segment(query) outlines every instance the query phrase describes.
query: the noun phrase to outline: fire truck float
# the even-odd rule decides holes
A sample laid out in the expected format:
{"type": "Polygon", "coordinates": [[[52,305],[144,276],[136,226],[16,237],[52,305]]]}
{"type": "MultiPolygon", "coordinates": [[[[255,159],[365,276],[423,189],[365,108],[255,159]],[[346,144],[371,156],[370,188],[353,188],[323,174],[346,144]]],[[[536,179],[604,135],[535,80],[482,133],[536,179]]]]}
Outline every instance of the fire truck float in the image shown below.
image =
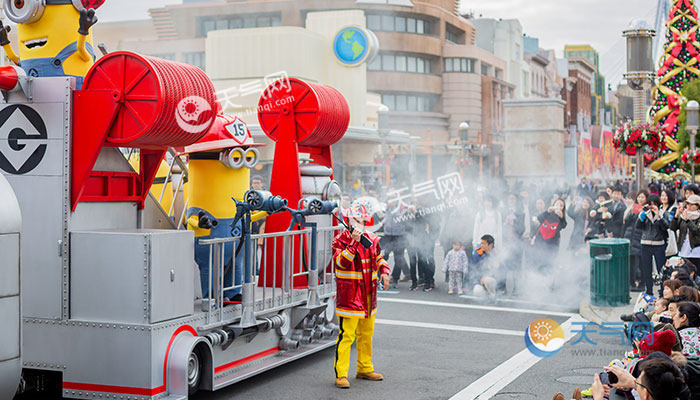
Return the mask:
{"type": "Polygon", "coordinates": [[[260,100],[258,119],[263,130],[276,144],[270,192],[247,190],[242,198],[229,199],[234,221],[225,228],[240,230],[234,236],[198,240],[208,250],[206,296],[199,295],[201,282],[195,258],[195,234],[183,227],[183,217],[171,219],[149,192],[166,153],[181,154],[221,124],[215,124],[216,103],[213,84],[202,71],[192,66],[127,52],[114,52],[101,57],[88,72],[79,91],[74,77],[35,78],[12,66],[0,68],[0,84],[4,100],[0,107],[0,247],[2,255],[0,288],[0,338],[0,399],[11,399],[15,392],[54,391],[68,399],[185,399],[198,390],[213,391],[334,345],[337,334],[334,272],[331,261],[331,241],[339,228],[331,218],[340,196],[340,188],[333,178],[331,146],[343,137],[350,119],[347,101],[334,88],[293,79],[280,80],[267,88],[260,100]],[[223,257],[232,242],[241,253],[242,275],[227,285],[225,277],[232,265],[223,257]],[[178,115],[194,99],[199,112],[188,112],[202,118],[209,111],[212,117],[203,123],[184,122],[178,115]],[[251,234],[252,214],[267,212],[266,233],[251,234]],[[140,157],[136,171],[127,162],[124,149],[137,149],[140,157]],[[240,302],[225,295],[228,291],[240,293],[240,302]],[[258,252],[254,247],[260,238],[264,243],[258,252]]]}

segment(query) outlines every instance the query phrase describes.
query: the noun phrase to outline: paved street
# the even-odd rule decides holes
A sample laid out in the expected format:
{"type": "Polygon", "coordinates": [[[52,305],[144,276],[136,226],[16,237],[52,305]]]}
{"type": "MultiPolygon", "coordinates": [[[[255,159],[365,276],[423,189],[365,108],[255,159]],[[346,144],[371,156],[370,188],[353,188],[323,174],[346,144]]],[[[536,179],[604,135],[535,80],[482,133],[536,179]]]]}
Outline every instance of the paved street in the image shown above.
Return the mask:
{"type": "Polygon", "coordinates": [[[550,318],[560,324],[578,317],[573,310],[553,305],[546,306],[516,301],[501,301],[494,305],[480,304],[473,299],[447,295],[443,283],[438,282],[438,288],[432,293],[407,291],[408,283],[402,283],[397,291],[380,294],[378,321],[375,333],[374,361],[376,369],[386,375],[386,381],[377,383],[351,379],[351,390],[336,389],[333,385],[333,349],[329,349],[280,369],[274,370],[215,393],[202,393],[195,398],[217,400],[244,398],[275,399],[450,399],[550,399],[558,390],[569,396],[575,387],[587,388],[594,374],[613,359],[621,357],[625,347],[620,346],[620,336],[588,335],[598,346],[582,342],[571,346],[581,335],[575,336],[555,357],[540,359],[530,354],[524,343],[524,332],[530,322],[539,318],[550,318]]]}

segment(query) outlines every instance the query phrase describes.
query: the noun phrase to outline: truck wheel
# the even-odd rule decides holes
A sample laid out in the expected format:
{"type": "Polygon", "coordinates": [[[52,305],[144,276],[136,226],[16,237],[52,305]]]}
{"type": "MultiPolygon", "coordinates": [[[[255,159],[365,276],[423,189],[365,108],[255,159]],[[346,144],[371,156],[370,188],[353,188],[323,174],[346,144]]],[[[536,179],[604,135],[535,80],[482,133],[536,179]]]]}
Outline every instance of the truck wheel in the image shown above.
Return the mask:
{"type": "Polygon", "coordinates": [[[194,394],[198,391],[200,384],[202,375],[203,367],[203,358],[200,347],[198,346],[193,349],[188,358],[187,376],[188,382],[188,392],[190,396],[194,394]]]}

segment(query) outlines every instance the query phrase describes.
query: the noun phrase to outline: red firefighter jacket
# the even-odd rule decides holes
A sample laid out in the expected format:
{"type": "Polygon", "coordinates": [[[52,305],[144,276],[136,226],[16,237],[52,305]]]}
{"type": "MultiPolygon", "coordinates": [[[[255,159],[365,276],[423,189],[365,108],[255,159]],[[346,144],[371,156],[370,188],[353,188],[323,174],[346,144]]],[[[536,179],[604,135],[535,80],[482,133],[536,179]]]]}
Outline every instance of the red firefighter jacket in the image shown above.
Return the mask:
{"type": "Polygon", "coordinates": [[[335,238],[333,244],[333,258],[336,270],[335,272],[337,287],[336,312],[339,317],[352,318],[368,318],[376,313],[377,305],[377,291],[378,279],[381,275],[390,273],[389,264],[382,258],[379,242],[379,237],[366,231],[365,235],[374,243],[369,249],[364,248],[359,242],[353,242],[349,231],[345,230],[335,238]]]}

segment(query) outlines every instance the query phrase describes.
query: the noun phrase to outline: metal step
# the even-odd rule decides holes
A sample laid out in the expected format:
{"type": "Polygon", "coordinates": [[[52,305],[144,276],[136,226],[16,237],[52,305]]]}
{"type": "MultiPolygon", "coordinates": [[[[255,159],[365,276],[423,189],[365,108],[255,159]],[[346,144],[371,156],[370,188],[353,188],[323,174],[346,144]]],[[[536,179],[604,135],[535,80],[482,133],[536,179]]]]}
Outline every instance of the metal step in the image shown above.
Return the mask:
{"type": "Polygon", "coordinates": [[[220,389],[282,365],[320,351],[335,345],[336,338],[330,338],[306,345],[295,351],[288,351],[282,352],[265,357],[240,366],[215,376],[214,383],[214,390],[220,389]]]}

